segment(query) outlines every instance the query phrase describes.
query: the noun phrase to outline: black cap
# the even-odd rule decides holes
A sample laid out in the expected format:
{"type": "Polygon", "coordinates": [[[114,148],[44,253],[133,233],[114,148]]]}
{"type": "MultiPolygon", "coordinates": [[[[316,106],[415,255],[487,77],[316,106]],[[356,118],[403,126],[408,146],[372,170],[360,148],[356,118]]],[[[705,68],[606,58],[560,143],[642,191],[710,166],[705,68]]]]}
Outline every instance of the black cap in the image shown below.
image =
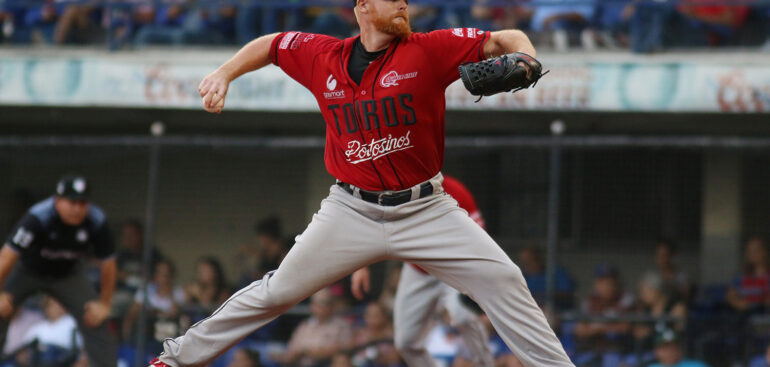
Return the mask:
{"type": "Polygon", "coordinates": [[[77,175],[66,175],[59,180],[56,186],[55,194],[58,196],[73,200],[89,200],[90,186],[85,177],[77,175]]]}

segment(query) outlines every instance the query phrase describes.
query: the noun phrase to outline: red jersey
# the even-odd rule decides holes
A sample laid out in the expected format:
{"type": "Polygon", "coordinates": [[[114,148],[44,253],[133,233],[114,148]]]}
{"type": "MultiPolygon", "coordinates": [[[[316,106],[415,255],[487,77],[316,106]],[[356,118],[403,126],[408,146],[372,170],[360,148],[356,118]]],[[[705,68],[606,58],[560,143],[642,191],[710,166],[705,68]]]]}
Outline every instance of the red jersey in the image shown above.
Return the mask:
{"type": "Polygon", "coordinates": [[[391,190],[403,190],[430,179],[438,173],[443,165],[445,122],[445,89],[459,77],[458,66],[463,63],[480,61],[484,58],[483,46],[490,34],[474,28],[458,28],[427,33],[414,33],[406,40],[394,40],[385,53],[371,63],[364,73],[359,86],[348,75],[347,66],[356,38],[341,40],[326,35],[292,32],[281,33],[272,43],[269,59],[291,77],[310,90],[316,98],[326,124],[325,164],[329,173],[340,180],[370,191],[391,190]]]}

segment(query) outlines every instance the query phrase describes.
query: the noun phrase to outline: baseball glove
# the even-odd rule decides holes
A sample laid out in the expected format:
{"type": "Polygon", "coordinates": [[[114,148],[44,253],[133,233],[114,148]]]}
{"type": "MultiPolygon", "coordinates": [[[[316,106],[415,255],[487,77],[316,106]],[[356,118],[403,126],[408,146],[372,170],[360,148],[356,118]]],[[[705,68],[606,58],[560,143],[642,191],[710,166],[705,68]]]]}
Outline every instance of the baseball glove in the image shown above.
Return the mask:
{"type": "Polygon", "coordinates": [[[548,72],[543,73],[541,63],[533,57],[524,53],[516,52],[474,63],[467,63],[459,66],[459,73],[465,87],[472,95],[483,96],[490,96],[498,93],[511,91],[515,92],[535,85],[540,78],[548,72]],[[529,67],[529,76],[526,67],[519,65],[521,61],[529,67]]]}

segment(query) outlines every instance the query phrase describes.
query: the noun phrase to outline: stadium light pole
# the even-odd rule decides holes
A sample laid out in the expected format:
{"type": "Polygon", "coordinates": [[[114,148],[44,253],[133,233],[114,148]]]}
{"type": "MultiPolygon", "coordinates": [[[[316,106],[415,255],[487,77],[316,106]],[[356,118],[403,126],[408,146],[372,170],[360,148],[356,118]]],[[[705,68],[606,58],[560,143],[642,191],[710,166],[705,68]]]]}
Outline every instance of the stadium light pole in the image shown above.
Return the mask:
{"type": "Polygon", "coordinates": [[[142,286],[141,291],[143,295],[142,307],[138,319],[136,342],[137,348],[136,357],[134,361],[134,367],[144,367],[146,364],[144,360],[147,334],[146,330],[147,318],[146,312],[149,299],[147,291],[147,285],[150,279],[153,248],[155,243],[153,240],[158,186],[159,157],[160,153],[160,139],[163,135],[165,131],[165,125],[161,121],[157,121],[151,124],[150,131],[154,138],[150,146],[150,150],[148,174],[147,199],[145,217],[142,270],[142,286]]]}
{"type": "Polygon", "coordinates": [[[560,175],[562,163],[561,160],[561,137],[565,130],[565,124],[560,120],[556,120],[551,123],[550,129],[552,134],[549,170],[549,184],[548,207],[546,261],[546,301],[545,308],[550,313],[555,312],[555,290],[556,258],[559,230],[559,206],[560,202],[559,193],[561,179],[560,175]]]}

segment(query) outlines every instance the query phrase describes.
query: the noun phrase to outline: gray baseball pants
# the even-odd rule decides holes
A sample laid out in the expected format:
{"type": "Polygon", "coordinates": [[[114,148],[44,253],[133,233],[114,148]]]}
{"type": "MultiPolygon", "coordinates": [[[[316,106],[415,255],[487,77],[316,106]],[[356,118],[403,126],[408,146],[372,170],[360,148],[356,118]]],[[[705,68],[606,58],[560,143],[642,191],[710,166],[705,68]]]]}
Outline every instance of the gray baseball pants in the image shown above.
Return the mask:
{"type": "Polygon", "coordinates": [[[410,367],[436,367],[437,365],[426,349],[426,337],[431,325],[431,320],[437,308],[442,309],[448,314],[451,326],[458,330],[464,342],[471,354],[473,366],[484,367],[495,367],[491,352],[487,344],[488,333],[476,314],[463,305],[459,298],[460,293],[431,275],[422,273],[409,264],[405,264],[402,269],[394,305],[395,345],[402,357],[410,367]]]}
{"type": "Polygon", "coordinates": [[[487,314],[495,328],[520,361],[527,367],[543,367],[573,366],[529,291],[520,270],[486,232],[473,221],[441,187],[441,174],[431,179],[435,194],[393,207],[381,206],[364,201],[334,185],[306,230],[302,233],[277,270],[237,292],[209,317],[192,326],[183,336],[165,341],[161,361],[173,367],[204,365],[257,329],[265,325],[308,296],[362,267],[375,262],[391,259],[414,263],[446,283],[474,299],[487,314]]]}

